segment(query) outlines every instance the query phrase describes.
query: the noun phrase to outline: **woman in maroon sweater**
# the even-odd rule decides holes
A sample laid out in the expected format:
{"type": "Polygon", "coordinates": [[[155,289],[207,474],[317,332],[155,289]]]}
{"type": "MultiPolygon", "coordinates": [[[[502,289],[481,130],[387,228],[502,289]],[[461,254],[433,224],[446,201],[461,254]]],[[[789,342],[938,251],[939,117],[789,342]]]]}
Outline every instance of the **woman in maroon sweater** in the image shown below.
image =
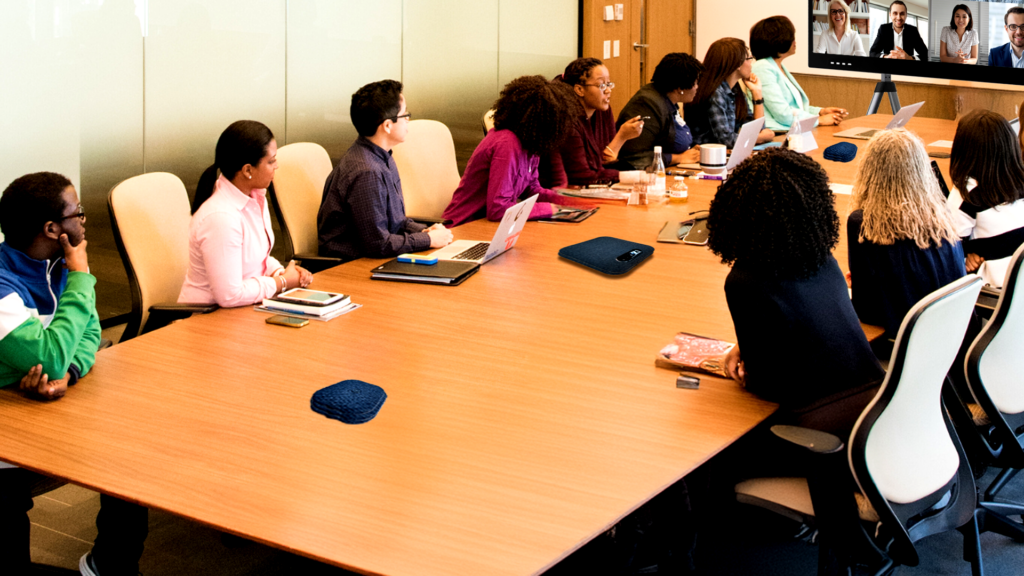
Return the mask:
{"type": "Polygon", "coordinates": [[[585,185],[601,181],[618,181],[619,171],[605,166],[616,162],[618,152],[624,142],[640,135],[643,129],[643,120],[638,116],[629,120],[616,132],[614,116],[610,108],[610,96],[614,84],[610,82],[609,72],[600,59],[580,58],[570,63],[561,77],[561,81],[572,87],[585,113],[579,117],[575,130],[570,133],[561,147],[547,156],[541,163],[540,178],[541,185],[550,189],[570,184],[585,185]]]}

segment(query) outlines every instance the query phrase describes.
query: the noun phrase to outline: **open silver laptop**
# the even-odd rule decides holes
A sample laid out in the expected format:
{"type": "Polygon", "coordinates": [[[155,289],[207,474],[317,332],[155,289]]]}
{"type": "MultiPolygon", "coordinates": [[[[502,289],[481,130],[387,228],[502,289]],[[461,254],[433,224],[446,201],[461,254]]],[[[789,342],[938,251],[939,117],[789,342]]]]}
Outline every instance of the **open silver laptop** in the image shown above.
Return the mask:
{"type": "MultiPolygon", "coordinates": [[[[925,102],[923,101],[902,108],[887,125],[886,130],[903,128],[912,118],[925,102]]],[[[857,127],[833,134],[834,137],[854,139],[869,139],[879,130],[857,127]]]]}
{"type": "Polygon", "coordinates": [[[725,168],[726,172],[729,172],[742,162],[751,156],[759,134],[763,128],[765,122],[765,118],[761,117],[746,123],[742,126],[739,132],[729,160],[725,168]]]}
{"type": "Polygon", "coordinates": [[[534,195],[507,209],[491,241],[458,240],[432,253],[431,256],[435,256],[440,260],[450,260],[474,262],[482,264],[511,249],[515,244],[529,217],[539,195],[534,195]]]}

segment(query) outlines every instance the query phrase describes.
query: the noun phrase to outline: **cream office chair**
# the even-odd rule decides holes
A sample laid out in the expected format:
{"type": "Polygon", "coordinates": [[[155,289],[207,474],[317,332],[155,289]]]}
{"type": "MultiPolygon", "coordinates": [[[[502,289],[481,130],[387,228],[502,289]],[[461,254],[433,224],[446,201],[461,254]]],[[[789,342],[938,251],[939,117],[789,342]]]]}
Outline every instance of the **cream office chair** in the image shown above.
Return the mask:
{"type": "Polygon", "coordinates": [[[187,317],[195,312],[205,313],[216,309],[217,305],[191,304],[176,304],[187,270],[189,255],[188,231],[191,214],[188,195],[180,178],[168,173],[149,173],[127,179],[110,190],[108,197],[108,205],[115,241],[127,273],[132,296],[132,314],[120,341],[124,341],[167,324],[173,320],[187,317]]]}
{"type": "Polygon", "coordinates": [[[894,565],[916,566],[920,561],[915,543],[927,536],[956,529],[964,535],[964,559],[971,562],[973,576],[981,576],[982,568],[975,483],[967,457],[942,402],[944,386],[966,332],[983,281],[971,275],[927,295],[907,313],[897,336],[889,370],[875,398],[869,403],[854,426],[847,445],[832,434],[791,426],[776,426],[771,429],[780,438],[807,449],[808,467],[812,475],[807,478],[777,478],[749,480],[736,485],[737,501],[764,507],[815,524],[819,531],[819,574],[831,573],[837,566],[846,575],[857,565],[870,565],[877,575],[890,574],[894,565]],[[851,471],[859,490],[851,490],[847,479],[851,471]]]}
{"type": "Polygon", "coordinates": [[[457,165],[453,139],[449,130],[443,123],[432,120],[414,120],[409,123],[406,141],[393,148],[392,153],[400,175],[406,213],[411,218],[424,223],[443,222],[443,213],[460,181],[457,165]]]}
{"type": "Polygon", "coordinates": [[[273,191],[269,196],[279,219],[283,235],[288,238],[291,248],[291,257],[300,260],[303,266],[313,273],[341,263],[341,259],[318,256],[317,216],[322,199],[325,183],[333,168],[329,155],[323,147],[314,143],[303,142],[290,144],[279,148],[277,156],[278,168],[274,176],[273,191]]]}

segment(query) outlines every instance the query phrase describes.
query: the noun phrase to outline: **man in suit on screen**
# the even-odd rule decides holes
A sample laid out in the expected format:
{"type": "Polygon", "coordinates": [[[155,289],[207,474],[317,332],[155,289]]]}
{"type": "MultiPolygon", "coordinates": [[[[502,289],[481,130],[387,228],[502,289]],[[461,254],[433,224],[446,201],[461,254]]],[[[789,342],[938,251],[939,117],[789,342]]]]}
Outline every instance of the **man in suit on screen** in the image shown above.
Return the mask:
{"type": "Polygon", "coordinates": [[[1017,6],[1012,6],[1004,16],[1004,24],[1009,43],[990,49],[988,66],[1024,68],[1024,8],[1017,6]]]}
{"type": "Polygon", "coordinates": [[[900,0],[896,0],[890,4],[889,13],[890,23],[879,26],[878,32],[869,52],[870,57],[894,59],[927,61],[928,55],[928,49],[915,26],[906,24],[907,14],[906,4],[900,0]]]}

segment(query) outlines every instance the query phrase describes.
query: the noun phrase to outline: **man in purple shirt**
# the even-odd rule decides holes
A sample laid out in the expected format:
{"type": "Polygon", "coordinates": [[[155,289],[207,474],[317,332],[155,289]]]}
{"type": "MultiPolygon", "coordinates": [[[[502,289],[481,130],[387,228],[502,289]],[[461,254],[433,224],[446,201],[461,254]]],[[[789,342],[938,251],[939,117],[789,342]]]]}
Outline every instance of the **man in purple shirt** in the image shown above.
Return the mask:
{"type": "Polygon", "coordinates": [[[408,112],[400,81],[384,80],[363,86],[353,94],[350,109],[350,116],[359,136],[327,179],[318,216],[319,255],[339,257],[346,261],[363,257],[382,258],[444,246],[452,241],[452,233],[440,224],[427,227],[406,217],[399,174],[391,153],[392,148],[405,140],[411,116],[408,112]]]}

